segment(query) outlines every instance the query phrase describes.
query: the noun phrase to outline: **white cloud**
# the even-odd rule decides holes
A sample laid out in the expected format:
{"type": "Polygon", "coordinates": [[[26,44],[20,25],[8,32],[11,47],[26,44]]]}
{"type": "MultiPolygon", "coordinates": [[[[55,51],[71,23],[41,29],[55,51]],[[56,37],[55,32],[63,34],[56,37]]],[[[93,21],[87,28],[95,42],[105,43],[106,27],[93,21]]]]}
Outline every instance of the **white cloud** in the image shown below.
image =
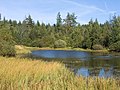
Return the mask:
{"type": "Polygon", "coordinates": [[[86,8],[90,10],[96,10],[100,12],[104,12],[105,10],[102,9],[94,6],[90,6],[89,4],[89,6],[87,5],[81,4],[74,1],[68,0],[61,0],[61,1],[71,4],[84,8],[86,8]]]}

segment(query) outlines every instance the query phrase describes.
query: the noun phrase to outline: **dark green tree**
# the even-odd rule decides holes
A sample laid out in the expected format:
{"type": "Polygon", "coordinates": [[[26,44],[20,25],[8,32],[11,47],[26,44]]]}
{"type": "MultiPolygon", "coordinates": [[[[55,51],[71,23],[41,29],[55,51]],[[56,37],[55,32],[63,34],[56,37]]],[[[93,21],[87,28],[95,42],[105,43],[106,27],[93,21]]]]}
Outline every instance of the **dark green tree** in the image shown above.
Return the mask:
{"type": "Polygon", "coordinates": [[[114,42],[120,41],[120,16],[116,17],[117,16],[114,16],[112,22],[111,21],[112,26],[111,24],[112,33],[111,38],[112,36],[111,40],[111,43],[116,43],[114,42]]]}
{"type": "Polygon", "coordinates": [[[63,18],[64,26],[64,30],[66,34],[70,33],[72,28],[76,26],[77,24],[77,20],[76,22],[77,16],[76,17],[74,13],[70,14],[69,12],[64,20],[63,18]]]}
{"type": "Polygon", "coordinates": [[[14,44],[15,44],[13,40],[13,38],[8,25],[5,26],[0,28],[0,55],[5,56],[15,56],[16,52],[15,53],[15,48],[14,44]]]}
{"type": "Polygon", "coordinates": [[[60,12],[58,12],[56,21],[58,22],[56,23],[57,27],[60,27],[62,24],[62,20],[60,12]]]}

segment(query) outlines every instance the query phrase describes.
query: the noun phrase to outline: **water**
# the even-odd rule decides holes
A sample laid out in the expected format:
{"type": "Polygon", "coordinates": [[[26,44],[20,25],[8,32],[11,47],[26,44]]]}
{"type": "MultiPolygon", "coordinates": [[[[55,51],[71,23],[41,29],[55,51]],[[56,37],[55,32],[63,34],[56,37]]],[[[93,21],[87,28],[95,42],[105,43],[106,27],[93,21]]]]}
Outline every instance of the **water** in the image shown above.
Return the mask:
{"type": "Polygon", "coordinates": [[[82,57],[82,59],[90,56],[89,55],[89,54],[85,52],[73,51],[57,50],[42,50],[38,51],[33,51],[32,54],[40,57],[47,58],[63,58],[61,59],[70,58],[77,58],[81,59],[82,57]]]}
{"type": "Polygon", "coordinates": [[[66,66],[66,67],[70,68],[70,70],[74,72],[76,75],[81,76],[87,77],[90,76],[108,77],[119,77],[120,75],[120,57],[118,54],[117,56],[112,54],[92,53],[80,51],[67,50],[69,51],[63,50],[40,50],[36,51],[33,51],[32,54],[34,57],[38,57],[44,59],[42,60],[52,61],[50,60],[55,61],[63,62],[66,66]]]}

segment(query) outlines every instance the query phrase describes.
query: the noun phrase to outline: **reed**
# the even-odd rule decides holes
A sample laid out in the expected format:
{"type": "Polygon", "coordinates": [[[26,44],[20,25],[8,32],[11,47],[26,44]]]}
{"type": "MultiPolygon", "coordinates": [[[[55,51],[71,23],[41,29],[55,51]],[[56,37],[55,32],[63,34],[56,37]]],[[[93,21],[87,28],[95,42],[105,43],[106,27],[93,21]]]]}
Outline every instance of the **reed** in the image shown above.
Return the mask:
{"type": "Polygon", "coordinates": [[[101,78],[93,78],[91,77],[87,78],[75,76],[74,74],[67,69],[65,67],[63,64],[55,62],[44,62],[40,60],[38,60],[22,59],[15,57],[17,58],[12,58],[0,57],[0,90],[120,90],[120,80],[113,79],[107,78],[109,79],[101,78]]]}

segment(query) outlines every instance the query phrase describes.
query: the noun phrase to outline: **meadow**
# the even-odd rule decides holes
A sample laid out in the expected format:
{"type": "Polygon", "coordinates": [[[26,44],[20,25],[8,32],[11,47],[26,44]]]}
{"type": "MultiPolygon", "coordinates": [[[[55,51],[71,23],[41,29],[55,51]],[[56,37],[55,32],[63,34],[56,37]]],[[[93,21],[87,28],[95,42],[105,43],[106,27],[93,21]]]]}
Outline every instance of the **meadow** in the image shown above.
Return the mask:
{"type": "MultiPolygon", "coordinates": [[[[17,56],[15,57],[10,57],[12,58],[4,57],[0,57],[0,90],[120,90],[120,79],[114,78],[106,78],[92,77],[88,77],[86,78],[81,76],[77,76],[72,72],[70,72],[70,70],[66,68],[64,64],[56,62],[47,62],[40,60],[29,59],[25,58],[21,58],[17,56]]],[[[23,53],[24,52],[28,53],[29,51],[30,53],[31,48],[17,46],[16,48],[17,52],[18,55],[23,53]]]]}

